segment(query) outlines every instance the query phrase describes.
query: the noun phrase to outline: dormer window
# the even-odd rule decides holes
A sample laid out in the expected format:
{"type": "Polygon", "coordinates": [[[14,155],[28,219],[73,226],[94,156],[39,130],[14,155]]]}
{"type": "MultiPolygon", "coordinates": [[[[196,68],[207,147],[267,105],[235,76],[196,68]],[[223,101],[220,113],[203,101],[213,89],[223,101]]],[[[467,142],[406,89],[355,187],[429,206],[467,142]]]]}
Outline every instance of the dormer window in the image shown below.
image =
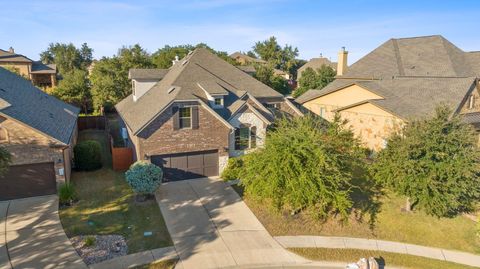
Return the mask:
{"type": "Polygon", "coordinates": [[[213,104],[215,108],[219,108],[223,107],[224,103],[223,101],[223,97],[215,97],[214,100],[213,104]]]}
{"type": "Polygon", "coordinates": [[[279,104],[277,103],[266,103],[265,106],[270,109],[277,109],[279,108],[279,104]]]}

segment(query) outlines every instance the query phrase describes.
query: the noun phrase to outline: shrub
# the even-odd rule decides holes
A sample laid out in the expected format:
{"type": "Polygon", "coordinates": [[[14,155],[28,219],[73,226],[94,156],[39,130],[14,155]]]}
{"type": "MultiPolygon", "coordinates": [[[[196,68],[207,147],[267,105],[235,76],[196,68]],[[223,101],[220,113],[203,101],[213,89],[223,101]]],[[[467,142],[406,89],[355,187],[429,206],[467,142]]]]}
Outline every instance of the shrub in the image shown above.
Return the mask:
{"type": "Polygon", "coordinates": [[[430,118],[411,120],[403,129],[401,133],[393,135],[387,142],[386,148],[379,153],[375,162],[371,167],[375,179],[396,193],[407,197],[406,209],[417,207],[423,209],[427,214],[439,217],[451,217],[461,213],[473,211],[475,205],[480,197],[480,153],[477,143],[477,136],[472,126],[464,122],[457,116],[452,116],[453,112],[448,106],[443,105],[436,108],[436,114],[430,118]]]}
{"type": "Polygon", "coordinates": [[[74,147],[74,157],[76,168],[79,170],[89,171],[98,169],[102,167],[101,146],[99,142],[92,140],[87,140],[79,143],[74,147]]]}
{"type": "Polygon", "coordinates": [[[239,179],[243,168],[243,161],[241,157],[238,157],[234,158],[229,158],[227,166],[224,170],[221,175],[222,178],[226,181],[234,180],[239,179]]]}
{"type": "Polygon", "coordinates": [[[133,164],[125,174],[127,182],[137,194],[153,194],[161,184],[163,176],[163,172],[161,168],[153,164],[146,162],[142,161],[138,161],[133,164]]]}
{"type": "Polygon", "coordinates": [[[96,241],[96,240],[95,236],[87,236],[84,240],[85,246],[90,247],[95,245],[96,241]]]}
{"type": "Polygon", "coordinates": [[[323,120],[310,115],[289,120],[285,119],[279,121],[274,129],[269,131],[264,148],[243,157],[244,167],[241,176],[241,182],[245,187],[245,193],[255,199],[271,201],[274,207],[279,210],[289,210],[293,213],[304,211],[315,219],[325,218],[331,213],[338,213],[346,220],[353,204],[350,195],[354,168],[363,166],[363,154],[358,141],[350,130],[344,128],[344,124],[338,116],[332,124],[328,124],[323,120]]]}
{"type": "Polygon", "coordinates": [[[60,204],[65,205],[69,205],[76,199],[76,195],[75,190],[73,184],[69,183],[65,183],[61,185],[59,189],[59,200],[60,204]]]}

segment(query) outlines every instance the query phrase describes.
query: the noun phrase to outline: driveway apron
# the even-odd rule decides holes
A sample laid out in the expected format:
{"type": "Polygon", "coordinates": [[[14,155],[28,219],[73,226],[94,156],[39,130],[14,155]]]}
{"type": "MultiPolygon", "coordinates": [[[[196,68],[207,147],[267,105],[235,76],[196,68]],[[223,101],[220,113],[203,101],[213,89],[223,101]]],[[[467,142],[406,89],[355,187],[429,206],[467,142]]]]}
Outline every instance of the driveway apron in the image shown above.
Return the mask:
{"type": "Polygon", "coordinates": [[[24,268],[87,268],[72,246],[71,243],[65,234],[58,215],[58,199],[56,195],[43,196],[6,201],[0,203],[0,212],[1,216],[0,231],[0,268],[13,268],[17,269],[24,268]]]}
{"type": "Polygon", "coordinates": [[[270,235],[233,189],[221,180],[208,178],[197,179],[166,183],[161,186],[156,197],[180,259],[178,267],[186,269],[195,268],[219,268],[235,266],[275,264],[293,264],[298,261],[296,256],[283,249],[270,235]]]}

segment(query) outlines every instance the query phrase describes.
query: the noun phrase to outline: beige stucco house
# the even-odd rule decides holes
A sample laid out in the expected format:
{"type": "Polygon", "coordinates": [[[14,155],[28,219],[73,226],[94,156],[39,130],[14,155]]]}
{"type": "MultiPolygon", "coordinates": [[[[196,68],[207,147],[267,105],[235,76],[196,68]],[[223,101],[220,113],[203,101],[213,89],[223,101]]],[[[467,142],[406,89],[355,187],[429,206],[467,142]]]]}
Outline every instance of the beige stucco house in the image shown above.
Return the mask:
{"type": "Polygon", "coordinates": [[[422,37],[391,39],[362,58],[347,69],[346,64],[346,58],[339,62],[343,62],[342,73],[338,74],[336,80],[320,90],[310,90],[295,100],[312,112],[331,121],[336,112],[343,118],[347,120],[355,133],[366,146],[377,151],[385,146],[386,140],[392,133],[413,118],[430,115],[439,104],[448,104],[456,114],[462,114],[467,122],[477,125],[480,120],[480,108],[478,76],[480,72],[480,52],[465,52],[441,36],[427,36],[422,37]]]}
{"type": "Polygon", "coordinates": [[[13,69],[19,73],[19,74],[28,79],[31,80],[34,85],[40,87],[52,87],[56,86],[57,82],[56,78],[57,70],[55,64],[44,64],[40,61],[34,61],[23,55],[15,53],[14,49],[10,47],[8,51],[0,49],[0,66],[9,69],[13,69]]]}

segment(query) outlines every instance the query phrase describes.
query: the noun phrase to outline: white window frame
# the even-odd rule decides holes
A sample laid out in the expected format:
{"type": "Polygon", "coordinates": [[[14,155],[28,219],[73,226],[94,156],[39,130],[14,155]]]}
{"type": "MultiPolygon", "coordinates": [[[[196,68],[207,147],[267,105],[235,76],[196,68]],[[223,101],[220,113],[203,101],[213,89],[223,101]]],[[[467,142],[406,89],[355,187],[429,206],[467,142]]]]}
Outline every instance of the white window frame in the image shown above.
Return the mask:
{"type": "Polygon", "coordinates": [[[475,102],[474,97],[474,95],[472,95],[474,94],[470,95],[469,99],[469,103],[468,107],[469,109],[473,109],[474,107],[474,100],[475,102]]]}
{"type": "Polygon", "coordinates": [[[213,102],[213,106],[216,108],[220,108],[224,106],[224,98],[220,96],[214,96],[213,99],[214,99],[213,102]],[[220,104],[216,104],[217,99],[218,100],[220,100],[220,104]]]}
{"type": "Polygon", "coordinates": [[[192,111],[192,107],[188,106],[189,107],[185,106],[186,107],[179,107],[178,115],[179,121],[178,125],[179,129],[192,129],[193,121],[192,111]],[[189,109],[190,113],[190,117],[182,117],[181,109],[189,109]],[[182,119],[186,119],[189,118],[190,120],[190,126],[186,127],[183,127],[182,124],[182,119]]]}

